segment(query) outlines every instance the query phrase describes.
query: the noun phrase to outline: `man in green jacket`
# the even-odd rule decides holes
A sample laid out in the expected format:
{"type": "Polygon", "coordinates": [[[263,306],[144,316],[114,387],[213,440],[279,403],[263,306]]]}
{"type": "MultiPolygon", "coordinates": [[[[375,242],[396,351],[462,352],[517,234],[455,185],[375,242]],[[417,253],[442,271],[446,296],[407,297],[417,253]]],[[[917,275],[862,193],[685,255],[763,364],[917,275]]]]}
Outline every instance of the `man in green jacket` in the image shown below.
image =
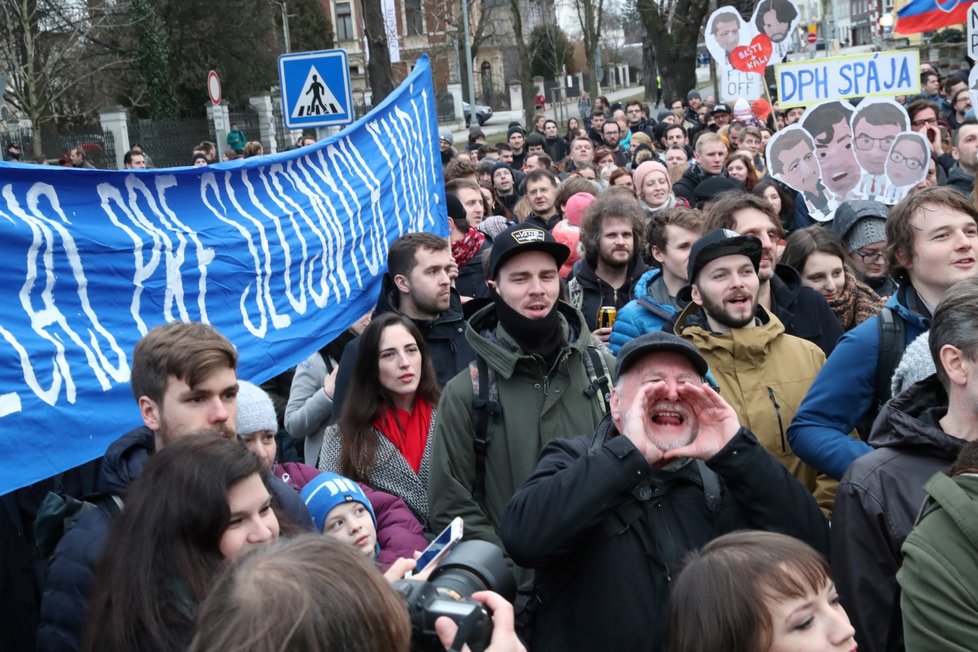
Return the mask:
{"type": "Polygon", "coordinates": [[[499,530],[501,517],[508,500],[533,471],[543,444],[556,437],[566,437],[593,432],[605,414],[612,381],[613,358],[606,350],[596,348],[580,311],[558,300],[560,289],[559,269],[570,253],[544,229],[523,224],[512,227],[495,238],[486,274],[494,302],[472,315],[465,335],[479,359],[446,384],[439,404],[429,486],[431,529],[438,531],[459,515],[465,519],[465,539],[481,539],[502,546],[499,530]],[[483,456],[476,452],[478,439],[488,439],[483,456]],[[475,404],[494,403],[499,409],[475,410],[475,404]],[[475,424],[483,416],[484,428],[475,424]]]}
{"type": "Polygon", "coordinates": [[[245,145],[247,141],[246,136],[236,123],[232,123],[231,128],[226,137],[227,145],[234,151],[239,154],[243,154],[245,145]]]}
{"type": "Polygon", "coordinates": [[[938,408],[931,408],[942,430],[968,442],[960,451],[948,477],[939,471],[923,487],[928,498],[914,528],[902,545],[903,563],[896,576],[902,592],[900,600],[905,649],[909,651],[960,652],[974,650],[978,625],[978,471],[978,311],[978,278],[972,277],[958,282],[947,291],[937,308],[931,326],[929,341],[939,380],[947,391],[947,409],[942,416],[938,408]]]}

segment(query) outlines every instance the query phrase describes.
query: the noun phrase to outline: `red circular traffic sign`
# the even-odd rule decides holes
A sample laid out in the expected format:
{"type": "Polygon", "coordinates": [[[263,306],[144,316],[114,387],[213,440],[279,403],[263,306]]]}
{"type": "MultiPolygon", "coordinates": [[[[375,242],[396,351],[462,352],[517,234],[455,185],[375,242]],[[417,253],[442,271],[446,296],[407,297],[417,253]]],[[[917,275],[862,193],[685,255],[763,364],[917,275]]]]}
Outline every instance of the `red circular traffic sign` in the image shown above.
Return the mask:
{"type": "Polygon", "coordinates": [[[807,36],[807,42],[810,44],[815,44],[817,40],[817,34],[814,32],[810,32],[807,36]]]}
{"type": "Polygon", "coordinates": [[[207,83],[208,93],[211,101],[215,106],[220,104],[222,100],[222,89],[220,80],[216,71],[212,70],[208,73],[207,83]]]}

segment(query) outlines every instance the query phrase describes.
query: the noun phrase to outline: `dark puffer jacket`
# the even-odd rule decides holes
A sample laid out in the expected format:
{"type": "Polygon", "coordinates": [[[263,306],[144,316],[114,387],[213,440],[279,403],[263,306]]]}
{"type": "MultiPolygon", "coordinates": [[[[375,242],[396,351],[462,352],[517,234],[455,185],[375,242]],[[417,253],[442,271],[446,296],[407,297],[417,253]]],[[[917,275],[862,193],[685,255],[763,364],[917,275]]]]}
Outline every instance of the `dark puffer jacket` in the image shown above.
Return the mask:
{"type": "MultiPolygon", "coordinates": [[[[38,633],[38,652],[71,652],[80,649],[84,624],[94,571],[102,552],[112,521],[107,510],[95,509],[88,512],[60,541],[53,556],[41,605],[41,622],[38,633]]],[[[131,483],[139,477],[155,449],[155,433],[144,426],[129,432],[111,444],[104,457],[98,486],[100,493],[123,496],[131,483]]],[[[279,508],[299,526],[307,530],[312,530],[312,521],[307,509],[297,493],[276,477],[270,477],[269,488],[279,508]]]]}
{"type": "Polygon", "coordinates": [[[912,386],[886,404],[875,422],[869,442],[876,450],[859,458],[850,465],[838,488],[831,532],[833,573],[840,596],[855,629],[860,650],[880,651],[898,649],[898,641],[886,641],[894,611],[897,585],[896,574],[902,562],[901,547],[912,528],[925,496],[924,485],[934,473],[948,469],[966,442],[943,432],[937,421],[947,413],[948,396],[934,375],[912,386]]]}
{"type": "Polygon", "coordinates": [[[824,554],[828,548],[828,525],[811,495],[744,427],[706,465],[720,478],[720,503],[712,508],[707,503],[698,464],[692,462],[674,471],[652,468],[627,437],[621,436],[608,416],[593,435],[549,441],[533,474],[517,491],[505,510],[501,530],[506,549],[516,563],[536,570],[536,586],[542,597],[529,647],[535,652],[582,650],[646,651],[661,649],[670,584],[685,554],[730,531],[747,528],[776,531],[802,539],[824,554]],[[641,500],[642,514],[627,527],[605,528],[619,506],[633,499],[641,500]]]}

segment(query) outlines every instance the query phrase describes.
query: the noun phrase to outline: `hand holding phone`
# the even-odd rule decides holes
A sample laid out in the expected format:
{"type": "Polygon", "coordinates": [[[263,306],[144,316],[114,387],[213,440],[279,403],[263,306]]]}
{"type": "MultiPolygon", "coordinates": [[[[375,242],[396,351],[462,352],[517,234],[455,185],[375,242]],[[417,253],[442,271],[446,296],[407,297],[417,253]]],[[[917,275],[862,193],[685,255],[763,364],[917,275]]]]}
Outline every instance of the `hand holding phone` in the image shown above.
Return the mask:
{"type": "Polygon", "coordinates": [[[416,560],[415,574],[422,574],[438,565],[461,540],[463,535],[463,521],[461,517],[457,517],[435,538],[416,560]]]}

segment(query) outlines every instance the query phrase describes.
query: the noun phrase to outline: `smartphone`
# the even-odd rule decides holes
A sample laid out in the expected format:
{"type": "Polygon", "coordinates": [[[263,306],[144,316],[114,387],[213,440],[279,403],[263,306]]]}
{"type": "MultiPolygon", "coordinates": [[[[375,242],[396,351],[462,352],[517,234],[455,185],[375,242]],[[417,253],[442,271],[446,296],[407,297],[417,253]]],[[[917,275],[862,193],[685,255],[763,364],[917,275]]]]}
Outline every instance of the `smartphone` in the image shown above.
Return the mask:
{"type": "Polygon", "coordinates": [[[418,559],[414,572],[405,577],[409,577],[414,574],[422,573],[430,568],[436,567],[461,540],[463,535],[463,521],[462,517],[457,517],[431,542],[418,559]]]}

